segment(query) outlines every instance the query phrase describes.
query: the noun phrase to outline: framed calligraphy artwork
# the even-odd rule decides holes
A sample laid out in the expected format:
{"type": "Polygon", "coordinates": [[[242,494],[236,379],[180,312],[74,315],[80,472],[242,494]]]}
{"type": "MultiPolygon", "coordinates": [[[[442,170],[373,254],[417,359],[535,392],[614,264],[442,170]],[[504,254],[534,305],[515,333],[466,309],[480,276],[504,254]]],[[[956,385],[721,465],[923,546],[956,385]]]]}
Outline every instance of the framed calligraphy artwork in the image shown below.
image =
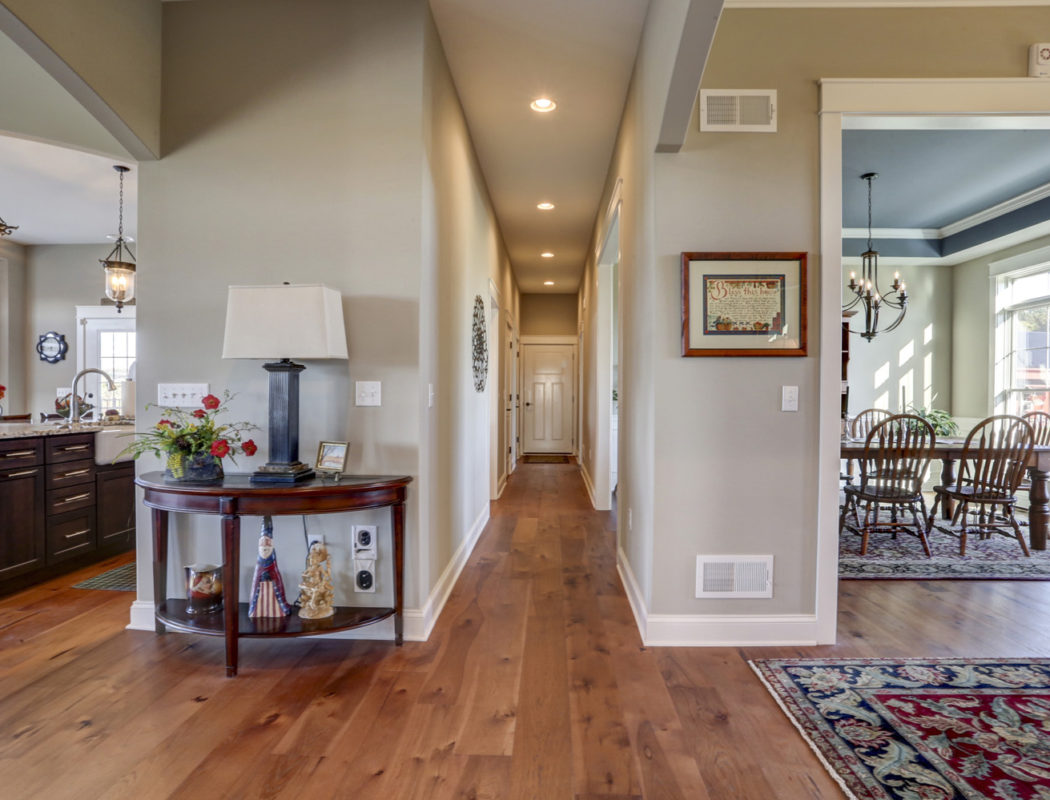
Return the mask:
{"type": "Polygon", "coordinates": [[[682,307],[682,355],[686,357],[729,356],[806,356],[806,309],[807,253],[706,253],[686,252],[681,254],[682,307]]]}

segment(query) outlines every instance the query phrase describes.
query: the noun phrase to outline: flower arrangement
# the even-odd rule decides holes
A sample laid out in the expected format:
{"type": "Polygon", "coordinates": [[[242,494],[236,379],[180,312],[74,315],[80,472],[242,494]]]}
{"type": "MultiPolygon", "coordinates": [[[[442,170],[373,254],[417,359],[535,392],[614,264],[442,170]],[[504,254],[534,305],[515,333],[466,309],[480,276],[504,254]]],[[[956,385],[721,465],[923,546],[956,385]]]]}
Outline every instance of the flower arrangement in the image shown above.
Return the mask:
{"type": "Polygon", "coordinates": [[[206,464],[217,466],[217,474],[212,477],[221,477],[221,459],[228,457],[235,463],[234,454],[239,451],[250,457],[258,450],[251,438],[242,440],[243,434],[258,427],[250,423],[216,424],[215,415],[228,411],[227,405],[233,396],[225,390],[222,399],[212,394],[202,397],[202,407],[192,410],[162,407],[163,417],[148,431],[138,434],[138,438],[126,447],[121,455],[130,453],[135,459],[147,452],[166,458],[166,470],[174,479],[183,479],[187,469],[195,465],[206,464]]]}

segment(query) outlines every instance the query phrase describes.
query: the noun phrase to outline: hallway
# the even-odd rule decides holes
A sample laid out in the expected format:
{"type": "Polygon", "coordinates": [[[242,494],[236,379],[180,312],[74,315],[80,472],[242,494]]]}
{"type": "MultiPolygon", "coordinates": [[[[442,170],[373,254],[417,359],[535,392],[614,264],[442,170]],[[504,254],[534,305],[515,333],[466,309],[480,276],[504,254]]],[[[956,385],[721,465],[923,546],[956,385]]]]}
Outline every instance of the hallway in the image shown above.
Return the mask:
{"type": "Polygon", "coordinates": [[[591,511],[576,465],[522,465],[516,470],[429,641],[396,648],[385,642],[244,640],[239,678],[223,678],[221,639],[124,631],[128,594],[69,589],[81,572],[0,601],[0,726],[9,733],[0,746],[0,795],[19,798],[312,797],[397,798],[685,799],[838,798],[842,794],[751,672],[746,658],[803,655],[1045,655],[1050,643],[1037,624],[1050,610],[1050,582],[843,582],[838,646],[817,648],[643,648],[618,578],[609,515],[591,511]]]}

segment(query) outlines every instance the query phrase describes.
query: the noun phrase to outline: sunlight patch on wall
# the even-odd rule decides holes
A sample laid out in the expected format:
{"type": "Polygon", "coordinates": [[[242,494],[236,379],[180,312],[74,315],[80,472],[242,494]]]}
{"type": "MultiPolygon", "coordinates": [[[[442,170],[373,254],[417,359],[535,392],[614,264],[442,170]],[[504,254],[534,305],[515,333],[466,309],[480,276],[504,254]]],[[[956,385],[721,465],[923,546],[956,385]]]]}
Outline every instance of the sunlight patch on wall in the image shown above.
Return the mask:
{"type": "Polygon", "coordinates": [[[923,400],[922,406],[930,409],[933,405],[934,394],[933,393],[933,353],[927,353],[924,358],[923,373],[924,377],[923,400]]]}
{"type": "Polygon", "coordinates": [[[873,389],[877,390],[888,382],[890,375],[890,362],[885,362],[875,370],[874,377],[873,389]]]}
{"type": "Polygon", "coordinates": [[[924,327],[923,334],[923,344],[926,345],[931,343],[933,339],[933,322],[924,327]]]}
{"type": "Polygon", "coordinates": [[[888,409],[889,403],[889,397],[888,392],[883,392],[875,397],[873,403],[873,408],[888,409]]]}
{"type": "Polygon", "coordinates": [[[914,340],[909,340],[900,350],[898,356],[898,366],[902,367],[913,357],[915,349],[914,340]]]}
{"type": "Polygon", "coordinates": [[[898,395],[899,409],[902,414],[910,402],[913,403],[915,398],[914,391],[914,370],[910,369],[900,377],[898,384],[898,395]]]}

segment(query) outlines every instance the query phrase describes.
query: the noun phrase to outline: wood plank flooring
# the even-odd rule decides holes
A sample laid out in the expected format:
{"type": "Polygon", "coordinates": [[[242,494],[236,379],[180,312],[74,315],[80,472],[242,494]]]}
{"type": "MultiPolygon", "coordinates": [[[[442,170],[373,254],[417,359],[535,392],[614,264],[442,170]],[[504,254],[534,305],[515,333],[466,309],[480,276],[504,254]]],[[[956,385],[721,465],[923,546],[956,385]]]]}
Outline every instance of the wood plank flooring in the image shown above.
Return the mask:
{"type": "Polygon", "coordinates": [[[1050,582],[842,582],[838,645],[818,648],[643,648],[615,569],[611,515],[591,511],[576,465],[521,465],[515,472],[429,641],[396,648],[386,642],[317,640],[242,640],[240,677],[225,679],[221,639],[125,631],[131,594],[71,589],[89,570],[58,579],[0,601],[0,798],[63,798],[382,798],[386,800],[511,798],[553,800],[840,798],[840,791],[750,671],[747,658],[807,656],[1040,656],[1050,654],[1050,582]]]}

